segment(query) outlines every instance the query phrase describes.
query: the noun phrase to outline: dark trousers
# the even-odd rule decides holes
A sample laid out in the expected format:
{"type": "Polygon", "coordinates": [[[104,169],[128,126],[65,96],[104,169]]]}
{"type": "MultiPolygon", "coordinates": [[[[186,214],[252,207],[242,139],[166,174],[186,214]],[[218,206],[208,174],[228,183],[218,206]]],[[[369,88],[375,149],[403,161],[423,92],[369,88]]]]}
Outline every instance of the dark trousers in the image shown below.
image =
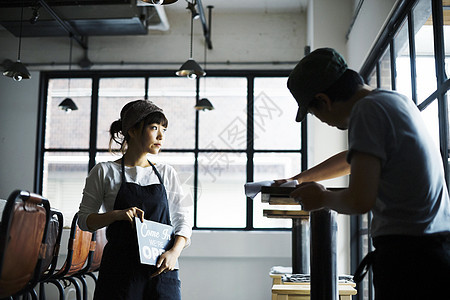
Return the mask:
{"type": "Polygon", "coordinates": [[[373,274],[376,300],[403,299],[428,299],[437,300],[441,299],[445,300],[450,299],[450,234],[433,234],[435,235],[421,236],[417,237],[411,236],[385,236],[373,238],[373,242],[376,249],[373,264],[373,274]]]}

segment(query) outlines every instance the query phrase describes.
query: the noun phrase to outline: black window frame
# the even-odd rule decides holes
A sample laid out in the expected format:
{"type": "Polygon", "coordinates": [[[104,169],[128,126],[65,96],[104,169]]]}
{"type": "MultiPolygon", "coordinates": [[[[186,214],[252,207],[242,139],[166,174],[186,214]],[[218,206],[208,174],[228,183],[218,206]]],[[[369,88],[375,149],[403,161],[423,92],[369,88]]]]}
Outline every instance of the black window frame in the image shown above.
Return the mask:
{"type": "MultiPolygon", "coordinates": [[[[145,92],[144,99],[148,98],[149,77],[176,77],[174,71],[162,70],[138,70],[134,71],[124,70],[100,70],[98,71],[47,71],[41,72],[38,111],[38,117],[34,190],[41,194],[43,187],[43,176],[44,153],[49,152],[89,152],[88,170],[94,167],[96,154],[107,152],[107,149],[97,148],[97,127],[99,82],[101,78],[113,78],[128,77],[145,78],[145,92]],[[92,78],[92,84],[89,149],[45,148],[45,125],[47,110],[46,110],[49,80],[54,79],[66,79],[69,78],[92,78]]],[[[254,114],[254,79],[268,77],[288,77],[290,70],[208,70],[208,77],[247,77],[247,146],[245,150],[216,149],[199,149],[199,111],[196,112],[195,121],[195,144],[194,149],[165,149],[165,152],[175,153],[179,152],[194,153],[195,158],[194,165],[194,185],[198,187],[198,154],[204,152],[233,152],[246,153],[247,159],[246,182],[253,182],[253,158],[255,153],[299,153],[301,157],[301,164],[298,170],[304,170],[307,166],[307,125],[305,121],[301,125],[301,142],[299,150],[255,150],[253,146],[254,134],[253,120],[254,114]]],[[[197,227],[197,188],[194,188],[194,230],[263,231],[283,231],[292,230],[288,228],[254,228],[253,223],[253,199],[247,198],[246,202],[246,226],[243,228],[197,227]]],[[[196,102],[200,97],[200,78],[196,78],[196,102]]]]}

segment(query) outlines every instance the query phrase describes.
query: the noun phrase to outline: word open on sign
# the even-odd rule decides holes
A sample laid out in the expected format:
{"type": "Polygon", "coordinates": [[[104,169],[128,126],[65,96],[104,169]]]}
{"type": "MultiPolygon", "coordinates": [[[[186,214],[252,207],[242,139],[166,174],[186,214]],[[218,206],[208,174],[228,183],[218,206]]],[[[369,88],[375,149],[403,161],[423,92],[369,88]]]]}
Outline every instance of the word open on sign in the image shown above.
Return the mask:
{"type": "MultiPolygon", "coordinates": [[[[140,261],[144,264],[155,265],[160,255],[172,247],[173,243],[173,227],[169,225],[163,224],[157,222],[146,220],[142,223],[139,218],[135,218],[136,230],[138,241],[139,247],[140,261]]],[[[178,261],[176,267],[178,269],[178,261]]]]}

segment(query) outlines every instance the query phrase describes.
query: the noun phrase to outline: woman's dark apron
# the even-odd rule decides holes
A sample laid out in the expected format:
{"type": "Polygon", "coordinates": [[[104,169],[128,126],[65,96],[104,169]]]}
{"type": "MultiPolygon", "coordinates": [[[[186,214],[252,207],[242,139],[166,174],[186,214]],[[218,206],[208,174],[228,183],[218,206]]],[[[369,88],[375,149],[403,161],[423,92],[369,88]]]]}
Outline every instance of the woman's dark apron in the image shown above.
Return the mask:
{"type": "MultiPolygon", "coordinates": [[[[94,299],[152,299],[177,300],[181,299],[180,290],[180,283],[177,270],[163,273],[151,279],[151,275],[156,271],[156,267],[140,263],[138,244],[135,228],[129,221],[116,221],[108,226],[106,233],[108,242],[105,248],[94,295],[94,299]]],[[[133,183],[126,182],[123,159],[122,157],[121,170],[122,182],[114,204],[114,210],[121,210],[133,207],[137,207],[143,210],[145,219],[170,225],[170,218],[167,197],[162,178],[154,165],[149,162],[161,183],[143,186],[133,183]]]]}

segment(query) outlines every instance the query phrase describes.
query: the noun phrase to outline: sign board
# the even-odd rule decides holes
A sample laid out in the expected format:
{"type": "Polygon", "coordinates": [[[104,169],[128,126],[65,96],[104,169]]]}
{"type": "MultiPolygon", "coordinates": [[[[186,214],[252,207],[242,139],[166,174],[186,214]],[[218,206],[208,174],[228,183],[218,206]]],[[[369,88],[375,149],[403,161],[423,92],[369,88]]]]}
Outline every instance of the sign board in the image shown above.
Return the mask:
{"type": "MultiPolygon", "coordinates": [[[[140,258],[140,262],[144,264],[156,265],[157,260],[161,254],[172,247],[174,235],[173,234],[173,227],[169,225],[163,224],[157,222],[146,220],[145,219],[143,223],[139,218],[135,217],[136,230],[138,241],[140,258]]],[[[179,269],[178,268],[178,260],[175,268],[179,269]]]]}

